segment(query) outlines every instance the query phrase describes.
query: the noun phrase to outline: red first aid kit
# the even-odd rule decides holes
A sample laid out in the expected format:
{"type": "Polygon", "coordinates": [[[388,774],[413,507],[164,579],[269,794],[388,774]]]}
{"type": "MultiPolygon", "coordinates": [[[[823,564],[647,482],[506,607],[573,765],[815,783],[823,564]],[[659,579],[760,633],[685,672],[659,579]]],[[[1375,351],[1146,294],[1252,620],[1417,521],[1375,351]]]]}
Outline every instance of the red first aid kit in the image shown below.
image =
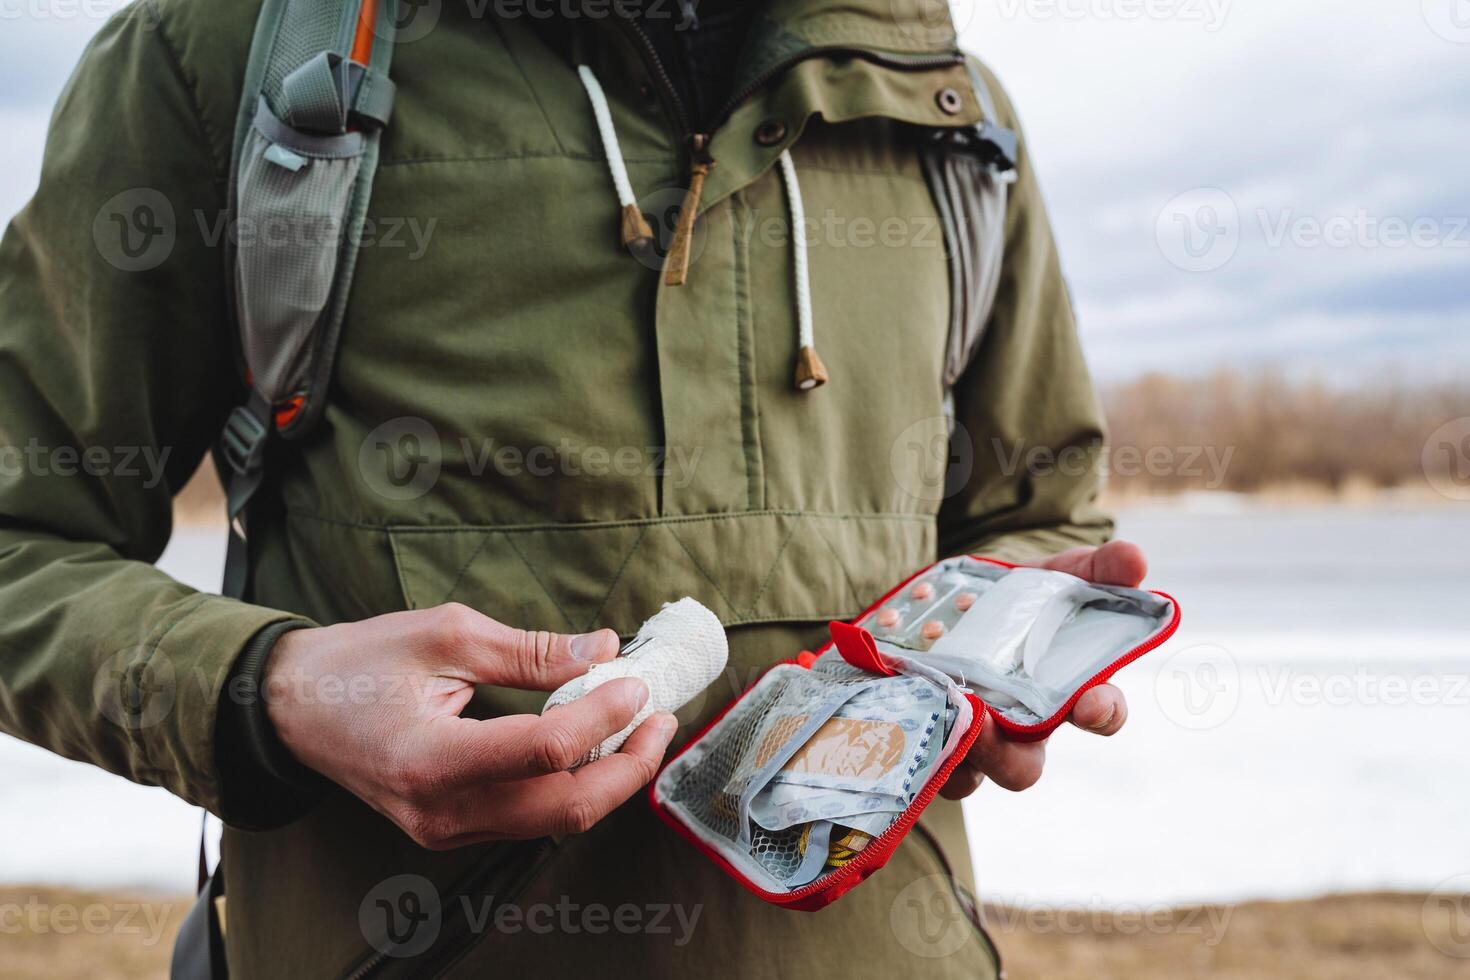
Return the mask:
{"type": "Polygon", "coordinates": [[[996,724],[1014,741],[1039,741],[1061,725],[1081,694],[1168,639],[1180,624],[1179,604],[1167,594],[1087,582],[1074,576],[971,556],[946,560],[917,572],[850,623],[831,623],[831,643],[768,670],[666,763],[649,788],[650,803],[663,820],[761,899],[790,909],[815,910],[830,904],[883,866],[987,724],[996,724]]]}

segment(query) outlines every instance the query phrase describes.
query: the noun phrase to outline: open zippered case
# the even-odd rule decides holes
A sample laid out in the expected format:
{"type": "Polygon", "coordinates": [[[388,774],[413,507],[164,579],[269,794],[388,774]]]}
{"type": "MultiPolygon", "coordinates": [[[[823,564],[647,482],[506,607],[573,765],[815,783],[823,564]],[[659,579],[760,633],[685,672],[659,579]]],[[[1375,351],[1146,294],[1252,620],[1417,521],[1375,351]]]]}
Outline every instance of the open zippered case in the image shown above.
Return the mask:
{"type": "Polygon", "coordinates": [[[1165,593],[1090,583],[1072,576],[972,556],[946,560],[916,573],[850,623],[831,623],[831,643],[771,668],[667,762],[649,788],[650,803],[661,818],[754,894],[782,907],[814,911],[831,903],[883,866],[990,720],[1018,742],[1043,739],[1063,723],[1081,694],[1168,639],[1179,626],[1179,606],[1165,593]]]}

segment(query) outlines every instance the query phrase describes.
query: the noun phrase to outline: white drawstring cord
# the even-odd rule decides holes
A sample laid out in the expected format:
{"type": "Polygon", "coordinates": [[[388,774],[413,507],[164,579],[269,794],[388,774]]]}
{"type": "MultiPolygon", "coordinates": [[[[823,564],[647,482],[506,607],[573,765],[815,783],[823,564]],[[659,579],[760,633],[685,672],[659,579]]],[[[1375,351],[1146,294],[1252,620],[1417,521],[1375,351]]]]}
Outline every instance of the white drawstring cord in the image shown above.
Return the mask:
{"type": "Polygon", "coordinates": [[[786,191],[791,220],[797,310],[799,351],[796,372],[796,387],[800,390],[810,390],[823,384],[829,379],[826,370],[815,349],[812,306],[805,223],[806,219],[803,200],[793,161],[788,151],[783,150],[778,159],[786,191]]]}
{"type": "Polygon", "coordinates": [[[604,151],[606,162],[611,175],[622,211],[621,237],[623,245],[630,248],[647,245],[652,240],[652,233],[638,206],[622,154],[605,93],[591,69],[585,65],[579,65],[577,71],[591,103],[604,151]]]}

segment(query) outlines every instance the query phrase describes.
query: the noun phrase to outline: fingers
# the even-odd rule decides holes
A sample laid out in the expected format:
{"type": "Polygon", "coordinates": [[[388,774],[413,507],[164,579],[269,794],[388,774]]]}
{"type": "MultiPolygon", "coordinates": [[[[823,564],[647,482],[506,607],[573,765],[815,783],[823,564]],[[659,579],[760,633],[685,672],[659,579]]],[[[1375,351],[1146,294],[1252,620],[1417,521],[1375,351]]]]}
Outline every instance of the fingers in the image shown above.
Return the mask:
{"type": "Polygon", "coordinates": [[[525,630],[508,626],[465,606],[453,602],[423,613],[431,618],[428,632],[430,648],[462,671],[465,679],[475,683],[536,690],[552,690],[585,672],[589,665],[613,659],[618,651],[618,635],[608,629],[577,635],[525,630]]]}
{"type": "Polygon", "coordinates": [[[1126,700],[1121,690],[1114,686],[1105,684],[1091,689],[1083,693],[1074,706],[1069,719],[1075,726],[1096,734],[1110,736],[1118,732],[1127,720],[1127,707],[1126,700]]]}
{"type": "Polygon", "coordinates": [[[454,832],[421,843],[434,849],[445,849],[491,839],[519,839],[586,832],[652,779],[679,724],[673,715],[661,713],[651,716],[634,732],[619,751],[573,772],[562,772],[521,781],[487,786],[464,804],[451,827],[454,832]]]}
{"type": "Polygon", "coordinates": [[[987,722],[961,764],[954,771],[941,792],[949,799],[959,799],[971,794],[986,777],[1005,789],[1019,792],[1035,784],[1041,776],[1045,763],[1046,741],[1024,743],[1012,741],[1001,731],[1000,726],[987,722]]]}
{"type": "Polygon", "coordinates": [[[948,800],[961,800],[973,794],[979,787],[983,781],[983,774],[973,767],[963,762],[953,770],[939,794],[948,800]]]}
{"type": "Polygon", "coordinates": [[[1148,569],[1147,560],[1140,548],[1131,542],[1116,540],[1097,548],[1079,547],[1055,555],[1041,563],[1040,567],[1069,573],[1092,582],[1136,588],[1145,578],[1148,569]]]}
{"type": "Polygon", "coordinates": [[[441,719],[432,725],[412,764],[418,766],[417,784],[408,788],[435,793],[453,792],[462,787],[489,781],[519,780],[568,770],[608,737],[626,728],[649,697],[648,687],[639,678],[622,678],[602,684],[580,700],[551,709],[544,715],[520,715],[481,720],[454,717],[441,719]]]}

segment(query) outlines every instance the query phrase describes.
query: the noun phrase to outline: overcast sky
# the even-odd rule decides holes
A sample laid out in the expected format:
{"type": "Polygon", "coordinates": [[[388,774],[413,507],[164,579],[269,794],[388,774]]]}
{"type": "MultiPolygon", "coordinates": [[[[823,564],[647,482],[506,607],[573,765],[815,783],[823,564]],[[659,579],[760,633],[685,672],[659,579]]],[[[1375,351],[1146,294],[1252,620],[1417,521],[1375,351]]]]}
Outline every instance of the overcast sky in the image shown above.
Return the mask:
{"type": "MultiPolygon", "coordinates": [[[[1195,373],[1219,364],[1270,365],[1349,383],[1394,371],[1426,377],[1465,377],[1470,356],[1470,0],[957,0],[954,9],[967,45],[997,69],[1023,114],[1079,308],[1084,337],[1097,374],[1114,381],[1153,367],[1195,373]]],[[[0,0],[0,206],[0,218],[9,219],[35,187],[48,111],[87,39],[113,0],[0,0]]]]}

